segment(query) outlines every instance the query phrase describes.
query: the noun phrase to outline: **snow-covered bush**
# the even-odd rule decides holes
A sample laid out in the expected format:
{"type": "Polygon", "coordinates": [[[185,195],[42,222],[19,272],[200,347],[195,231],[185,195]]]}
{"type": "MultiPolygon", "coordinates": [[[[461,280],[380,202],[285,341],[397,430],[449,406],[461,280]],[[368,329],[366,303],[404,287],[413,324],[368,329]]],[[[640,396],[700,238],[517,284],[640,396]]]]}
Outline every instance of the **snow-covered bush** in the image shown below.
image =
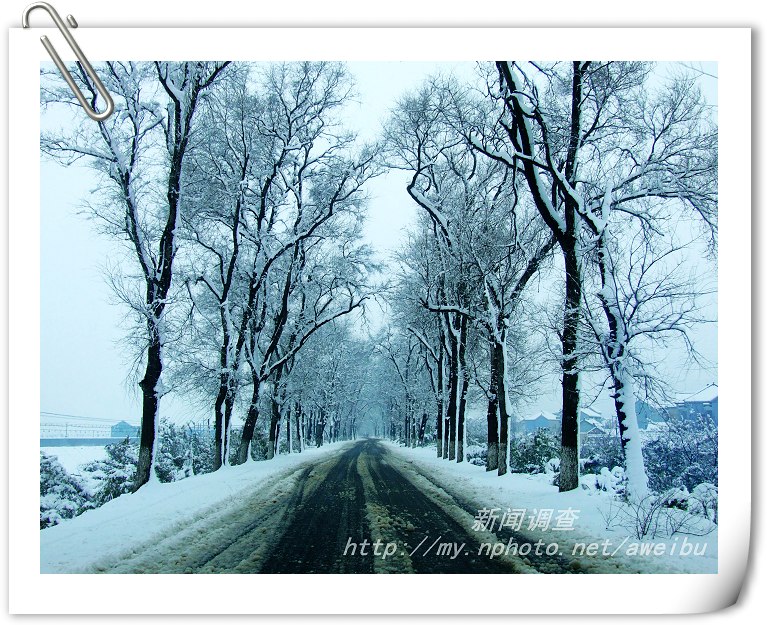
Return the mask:
{"type": "Polygon", "coordinates": [[[616,466],[611,470],[603,466],[599,473],[591,473],[582,476],[580,481],[582,489],[593,491],[600,491],[619,499],[624,499],[626,492],[627,480],[623,466],[616,466]]]}
{"type": "Polygon", "coordinates": [[[487,466],[487,444],[473,444],[466,447],[464,451],[466,461],[471,464],[478,466],[487,466]]]}
{"type": "Polygon", "coordinates": [[[688,508],[689,492],[685,486],[680,486],[682,487],[671,488],[662,495],[665,500],[665,506],[669,508],[674,508],[682,510],[687,510],[688,508]]]}
{"type": "Polygon", "coordinates": [[[191,431],[189,436],[191,451],[191,462],[194,475],[198,475],[211,472],[213,471],[213,461],[215,454],[215,439],[210,433],[205,431],[201,432],[195,431],[191,431]]]}
{"type": "Polygon", "coordinates": [[[604,528],[607,530],[613,530],[617,524],[618,526],[624,513],[623,504],[614,497],[606,497],[604,501],[597,505],[597,509],[604,522],[604,528]]]}
{"type": "Polygon", "coordinates": [[[709,483],[701,483],[693,489],[688,498],[688,509],[691,513],[700,515],[710,520],[714,523],[718,523],[718,487],[709,483]]]}
{"type": "MultiPolygon", "coordinates": [[[[629,499],[624,501],[622,515],[621,524],[632,532],[635,537],[639,539],[663,537],[667,538],[679,534],[686,534],[702,536],[711,532],[716,526],[715,522],[706,516],[697,513],[694,506],[690,505],[691,494],[683,487],[669,489],[665,493],[651,495],[639,501],[629,499]]],[[[710,489],[701,489],[701,496],[705,491],[710,496],[710,489]]]]}
{"type": "Polygon", "coordinates": [[[639,500],[627,500],[624,504],[621,524],[632,533],[634,537],[640,540],[647,538],[655,539],[662,528],[661,518],[665,508],[665,501],[662,496],[652,495],[639,500]]]}
{"type": "Polygon", "coordinates": [[[191,441],[186,432],[174,424],[163,421],[160,428],[160,440],[159,451],[155,466],[158,479],[162,482],[171,482],[186,478],[193,474],[192,461],[192,455],[190,447],[191,441]]]}
{"type": "MultiPolygon", "coordinates": [[[[267,456],[268,446],[268,434],[265,425],[257,425],[250,446],[250,455],[252,460],[265,460],[267,456]]],[[[230,442],[229,446],[230,452],[229,456],[230,464],[235,464],[237,457],[237,453],[242,433],[240,428],[232,428],[230,434],[230,442]]]]}
{"type": "MultiPolygon", "coordinates": [[[[265,425],[257,428],[251,443],[251,458],[255,460],[266,460],[268,449],[268,433],[265,425]]],[[[313,440],[310,436],[310,440],[304,441],[308,444],[313,444],[313,440]]]]}
{"type": "MultiPolygon", "coordinates": [[[[58,523],[63,519],[71,518],[90,508],[97,507],[123,494],[132,492],[138,456],[138,445],[126,439],[122,442],[105,446],[106,458],[82,466],[83,481],[67,473],[54,456],[49,456],[41,452],[41,477],[40,484],[41,506],[41,529],[58,523]]],[[[157,476],[161,482],[175,481],[193,475],[212,471],[213,439],[204,433],[186,431],[178,426],[163,422],[161,426],[159,451],[155,467],[157,476]]]]}
{"type": "Polygon", "coordinates": [[[106,446],[107,459],[91,462],[83,467],[83,471],[89,473],[93,479],[97,480],[99,485],[94,495],[94,503],[99,506],[121,495],[132,491],[138,457],[138,445],[130,442],[127,437],[124,441],[106,446]]]}
{"type": "MultiPolygon", "coordinates": [[[[155,466],[158,479],[162,482],[176,481],[191,476],[212,472],[215,452],[215,439],[210,431],[187,428],[162,420],[159,435],[160,446],[155,466]]],[[[230,448],[235,450],[239,441],[239,430],[233,428],[230,437],[231,441],[230,448]]]]}
{"type": "Polygon", "coordinates": [[[624,455],[617,436],[599,436],[586,438],[582,446],[581,453],[581,470],[583,474],[600,473],[603,468],[610,467],[622,466],[624,462],[624,455]]]}
{"type": "Polygon", "coordinates": [[[700,484],[707,483],[716,486],[718,482],[718,427],[711,417],[706,415],[698,415],[694,418],[678,419],[669,419],[651,440],[646,441],[643,447],[643,451],[650,488],[656,492],[665,492],[672,488],[684,486],[690,493],[700,484]]]}
{"type": "Polygon", "coordinates": [[[596,479],[597,487],[606,492],[619,496],[623,496],[626,492],[627,480],[623,467],[619,466],[615,466],[611,471],[603,467],[596,479]]]}
{"type": "Polygon", "coordinates": [[[553,459],[559,459],[561,445],[557,437],[550,431],[546,429],[540,429],[534,433],[514,439],[511,446],[510,455],[510,467],[512,472],[536,474],[545,472],[547,464],[553,459]]]}
{"type": "Polygon", "coordinates": [[[82,484],[75,477],[70,475],[58,461],[57,457],[48,455],[41,451],[40,456],[40,529],[55,525],[66,519],[72,518],[92,506],[87,492],[82,484]]]}

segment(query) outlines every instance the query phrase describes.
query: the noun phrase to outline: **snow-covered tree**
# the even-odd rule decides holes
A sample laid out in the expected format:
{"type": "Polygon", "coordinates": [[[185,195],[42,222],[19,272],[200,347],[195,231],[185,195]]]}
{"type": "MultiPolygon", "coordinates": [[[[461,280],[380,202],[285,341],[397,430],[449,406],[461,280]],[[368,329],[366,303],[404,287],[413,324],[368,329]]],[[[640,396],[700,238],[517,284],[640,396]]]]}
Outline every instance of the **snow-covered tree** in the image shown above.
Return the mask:
{"type": "MultiPolygon", "coordinates": [[[[462,461],[464,417],[470,374],[467,348],[472,332],[480,332],[489,345],[486,393],[488,400],[488,469],[506,473],[508,429],[511,406],[506,381],[509,368],[509,326],[526,287],[548,259],[555,242],[546,230],[530,201],[521,195],[517,179],[504,164],[476,157],[471,140],[478,118],[484,120],[483,102],[453,82],[432,78],[417,92],[401,100],[386,130],[391,164],[412,174],[406,191],[428,216],[429,226],[415,245],[428,252],[410,255],[411,273],[420,277],[424,288],[421,305],[439,316],[447,354],[449,391],[446,413],[449,431],[449,457],[457,441],[456,459],[462,461]]],[[[421,343],[436,363],[436,349],[423,338],[421,343]]]]}
{"type": "Polygon", "coordinates": [[[195,329],[189,345],[192,357],[182,372],[187,381],[203,380],[197,391],[214,394],[216,468],[228,462],[229,432],[236,399],[244,386],[251,386],[244,427],[237,447],[236,462],[245,462],[258,419],[263,385],[270,384],[273,391],[270,456],[273,452],[283,381],[294,357],[317,327],[360,306],[365,297],[361,272],[366,253],[358,243],[364,200],[363,184],[376,172],[372,149],[355,149],[355,138],[341,126],[339,112],[350,96],[352,84],[343,64],[306,62],[234,67],[206,109],[203,147],[196,151],[187,181],[192,205],[184,232],[193,253],[186,266],[188,292],[194,304],[195,329]],[[322,253],[333,259],[334,275],[316,269],[322,253]]]}
{"type": "Polygon", "coordinates": [[[423,237],[431,239],[429,247],[432,254],[422,275],[429,275],[430,279],[423,292],[421,304],[440,319],[447,355],[447,396],[445,418],[448,458],[463,462],[464,425],[466,402],[470,376],[466,363],[466,352],[469,339],[471,310],[479,297],[476,276],[471,273],[472,267],[468,257],[468,241],[470,233],[471,192],[465,185],[471,174],[472,163],[469,152],[463,148],[460,136],[453,132],[445,117],[448,97],[436,83],[430,83],[413,95],[403,98],[394,112],[386,130],[390,165],[408,171],[412,178],[407,186],[408,195],[428,214],[431,233],[427,230],[423,237]]]}
{"type": "MultiPolygon", "coordinates": [[[[142,394],[141,445],[134,487],[138,488],[154,477],[153,471],[159,422],[159,403],[166,389],[161,380],[164,366],[163,353],[167,345],[169,330],[167,320],[178,241],[176,235],[183,202],[183,183],[184,163],[195,128],[195,115],[202,95],[216,80],[228,63],[193,62],[157,63],[106,63],[100,73],[115,102],[115,113],[106,120],[96,123],[84,117],[75,129],[43,133],[42,152],[66,164],[83,159],[99,173],[102,182],[92,205],[92,211],[108,233],[119,240],[127,241],[140,271],[140,286],[125,283],[124,276],[118,274],[113,281],[118,293],[136,314],[143,329],[135,334],[141,361],[145,359],[145,371],[139,383],[142,394]]],[[[48,106],[59,104],[80,108],[68,86],[49,79],[43,91],[43,102],[48,106]]],[[[74,73],[83,91],[96,101],[98,94],[81,65],[74,73]]]]}
{"type": "MultiPolygon", "coordinates": [[[[496,63],[498,79],[487,91],[498,105],[491,129],[480,125],[470,139],[478,151],[524,176],[530,196],[561,250],[565,272],[565,298],[561,337],[562,357],[562,461],[560,491],[578,487],[578,432],[580,359],[579,330],[582,321],[584,250],[595,243],[605,249],[615,214],[640,219],[650,231],[657,225],[652,209],[658,202],[676,201],[692,208],[715,233],[716,215],[716,128],[706,120],[704,107],[689,80],[678,80],[652,94],[646,84],[651,66],[640,63],[574,61],[571,65],[506,62],[496,63]]],[[[636,442],[627,446],[627,462],[635,466],[641,463],[637,431],[627,395],[631,382],[613,382],[626,443],[631,436],[636,442]]],[[[606,277],[601,294],[609,324],[617,319],[611,311],[617,306],[606,277]]],[[[596,253],[605,276],[611,273],[608,254],[596,253]]],[[[636,492],[643,491],[641,467],[629,471],[638,481],[636,492]]],[[[613,370],[628,377],[631,373],[618,365],[613,370]]],[[[612,341],[621,342],[619,328],[612,341]]]]}

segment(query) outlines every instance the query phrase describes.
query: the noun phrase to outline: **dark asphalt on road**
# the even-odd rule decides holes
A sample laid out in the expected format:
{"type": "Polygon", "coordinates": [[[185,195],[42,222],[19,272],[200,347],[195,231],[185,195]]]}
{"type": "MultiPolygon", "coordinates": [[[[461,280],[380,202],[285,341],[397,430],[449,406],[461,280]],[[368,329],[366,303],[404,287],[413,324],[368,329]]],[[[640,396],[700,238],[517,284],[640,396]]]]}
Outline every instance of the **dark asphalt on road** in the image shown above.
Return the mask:
{"type": "Polygon", "coordinates": [[[404,553],[410,553],[424,537],[427,541],[409,558],[410,564],[406,572],[429,573],[511,573],[516,571],[506,563],[478,555],[479,545],[475,537],[420,491],[385,459],[385,447],[373,440],[363,440],[338,457],[320,485],[309,495],[299,495],[295,512],[290,515],[290,524],[260,570],[264,573],[370,573],[382,569],[388,572],[397,572],[404,553]],[[384,536],[376,536],[366,514],[366,504],[372,504],[390,525],[384,536]],[[438,537],[440,543],[465,544],[465,548],[455,557],[446,554],[438,555],[435,547],[425,554],[426,550],[438,537]],[[372,546],[366,549],[368,555],[361,555],[360,543],[366,539],[371,543],[380,538],[378,556],[374,555],[372,546]],[[397,554],[384,559],[385,544],[397,544],[397,554]],[[373,488],[367,488],[360,471],[361,465],[372,477],[373,488]],[[349,545],[349,539],[358,546],[355,550],[349,545]]]}

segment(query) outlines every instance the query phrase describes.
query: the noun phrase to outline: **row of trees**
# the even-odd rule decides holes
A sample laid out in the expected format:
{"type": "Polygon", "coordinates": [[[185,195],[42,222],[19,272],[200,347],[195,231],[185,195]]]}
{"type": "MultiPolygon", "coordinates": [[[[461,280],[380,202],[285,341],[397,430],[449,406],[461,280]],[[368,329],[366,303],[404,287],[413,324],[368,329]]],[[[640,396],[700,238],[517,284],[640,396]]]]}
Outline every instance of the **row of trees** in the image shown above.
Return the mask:
{"type": "Polygon", "coordinates": [[[407,193],[423,209],[418,229],[402,253],[402,273],[393,303],[393,326],[386,350],[404,388],[406,430],[426,404],[436,415],[437,453],[462,462],[466,401],[472,382],[483,391],[487,402],[488,470],[507,471],[510,414],[517,401],[534,394],[536,380],[545,369],[543,342],[555,356],[561,379],[562,415],[559,490],[576,489],[579,475],[579,412],[583,372],[602,372],[613,397],[631,495],[641,499],[649,493],[635,411],[637,388],[648,389],[661,382],[654,368],[658,352],[671,348],[697,356],[688,331],[701,320],[699,297],[707,292],[705,277],[695,275],[692,254],[715,250],[717,203],[717,127],[691,77],[675,74],[661,79],[646,62],[578,62],[548,64],[505,62],[480,67],[480,80],[474,85],[443,78],[430,79],[416,92],[401,99],[386,129],[387,164],[410,173],[407,193]]]}
{"type": "MultiPolygon", "coordinates": [[[[106,63],[101,72],[117,106],[108,121],[43,132],[42,152],[66,164],[83,158],[102,181],[90,210],[107,234],[125,243],[125,261],[111,272],[112,287],[133,314],[132,344],[144,408],[135,488],[154,478],[161,398],[171,390],[201,399],[216,423],[212,468],[248,460],[261,412],[267,412],[267,458],[277,453],[281,433],[300,449],[310,431],[315,443],[355,435],[360,414],[377,415],[375,430],[414,445],[435,437],[439,456],[463,462],[468,402],[485,397],[489,470],[508,471],[511,414],[536,393],[553,357],[561,382],[562,412],[560,490],[571,490],[579,484],[579,422],[583,372],[600,372],[612,393],[631,492],[640,499],[649,491],[634,407],[637,392],[658,383],[654,359],[664,347],[696,352],[688,331],[701,320],[698,297],[707,291],[690,258],[703,231],[710,252],[715,251],[717,200],[717,129],[709,109],[688,75],[661,77],[645,62],[579,62],[550,64],[503,62],[478,66],[477,79],[467,82],[435,77],[397,103],[378,146],[361,146],[342,124],[343,109],[351,94],[351,80],[342,64],[106,63]],[[388,292],[389,326],[370,342],[342,318],[357,315],[374,295],[371,253],[362,240],[366,182],[386,168],[408,172],[407,194],[420,208],[420,218],[398,260],[399,276],[388,292]],[[235,410],[245,421],[238,441],[230,437],[235,410]]],[[[45,74],[42,96],[45,106],[80,108],[70,91],[45,74]]],[[[81,70],[76,79],[95,102],[99,95],[81,70]]]]}
{"type": "MultiPolygon", "coordinates": [[[[351,81],[343,65],[331,63],[254,64],[240,63],[107,63],[99,71],[117,106],[114,115],[99,124],[89,121],[43,132],[42,152],[66,165],[82,159],[99,175],[100,184],[89,210],[106,233],[126,245],[125,260],[110,272],[112,287],[133,314],[132,346],[142,395],[141,438],[135,489],[155,478],[161,397],[173,390],[197,397],[212,410],[215,426],[214,470],[230,462],[230,433],[234,409],[241,404],[245,422],[233,457],[236,464],[247,461],[261,410],[269,408],[268,458],[274,455],[283,421],[315,425],[313,437],[320,445],[328,429],[331,438],[354,433],[353,416],[334,397],[356,381],[341,370],[336,353],[312,352],[310,338],[327,328],[339,347],[352,339],[348,329],[338,320],[360,309],[369,296],[370,252],[360,239],[365,205],[364,184],[377,173],[373,149],[356,146],[355,137],[343,128],[340,113],[351,92],[351,81]],[[317,388],[318,374],[327,378],[327,387],[317,388]]],[[[56,79],[43,75],[43,101],[46,106],[79,107],[72,94],[56,79]]],[[[98,94],[80,67],[75,78],[95,102],[98,94]]]]}

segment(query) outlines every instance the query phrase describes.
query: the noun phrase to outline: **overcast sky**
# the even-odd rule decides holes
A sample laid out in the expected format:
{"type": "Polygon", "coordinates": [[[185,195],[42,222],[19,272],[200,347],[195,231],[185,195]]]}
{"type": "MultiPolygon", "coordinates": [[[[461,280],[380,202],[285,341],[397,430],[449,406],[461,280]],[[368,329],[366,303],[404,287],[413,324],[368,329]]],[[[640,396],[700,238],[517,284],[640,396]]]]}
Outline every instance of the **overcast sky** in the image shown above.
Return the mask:
{"type": "MultiPolygon", "coordinates": [[[[141,409],[137,387],[126,382],[130,364],[121,345],[124,310],[113,302],[114,298],[104,280],[103,271],[107,263],[121,257],[114,242],[95,232],[93,224],[82,215],[83,203],[95,185],[92,173],[87,168],[75,165],[67,168],[43,159],[41,169],[41,411],[102,419],[125,420],[138,423],[141,409]]],[[[474,64],[387,62],[383,63],[350,63],[349,68],[356,80],[359,102],[349,107],[348,123],[366,138],[374,139],[389,111],[404,92],[417,88],[424,78],[435,71],[469,77],[474,64]]],[[[402,172],[394,172],[373,180],[369,187],[371,198],[365,236],[369,242],[384,258],[402,244],[404,230],[414,222],[418,208],[409,200],[404,186],[406,178],[402,172]]],[[[679,391],[693,392],[717,379],[715,371],[681,370],[673,354],[668,354],[668,376],[678,379],[679,391]]],[[[161,407],[162,415],[180,422],[207,418],[209,411],[180,400],[165,397],[161,407]]],[[[706,356],[716,362],[716,326],[708,325],[696,332],[698,346],[706,356]]],[[[551,391],[541,396],[536,408],[554,410],[558,408],[556,380],[552,380],[551,391]]],[[[701,83],[709,102],[716,103],[716,80],[702,74],[701,83]]],[[[716,74],[716,64],[694,64],[711,74],[716,74]]]]}

